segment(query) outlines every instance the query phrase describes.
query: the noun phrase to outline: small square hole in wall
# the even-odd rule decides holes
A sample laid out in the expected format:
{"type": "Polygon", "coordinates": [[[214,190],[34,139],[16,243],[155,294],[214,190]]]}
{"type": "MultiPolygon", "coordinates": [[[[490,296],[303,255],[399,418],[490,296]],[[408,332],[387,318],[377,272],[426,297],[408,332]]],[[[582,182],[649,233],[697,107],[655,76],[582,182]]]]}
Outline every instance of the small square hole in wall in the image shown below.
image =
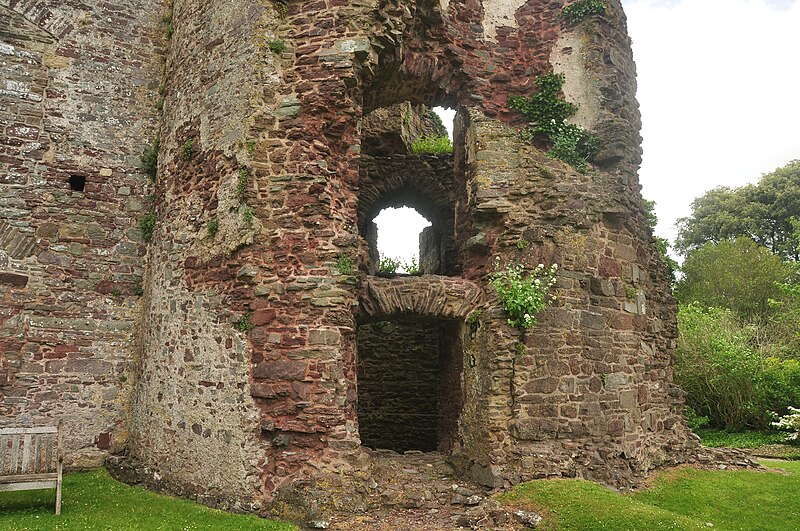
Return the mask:
{"type": "Polygon", "coordinates": [[[85,187],[86,181],[86,177],[81,175],[71,175],[69,179],[70,189],[76,191],[83,192],[85,187]]]}

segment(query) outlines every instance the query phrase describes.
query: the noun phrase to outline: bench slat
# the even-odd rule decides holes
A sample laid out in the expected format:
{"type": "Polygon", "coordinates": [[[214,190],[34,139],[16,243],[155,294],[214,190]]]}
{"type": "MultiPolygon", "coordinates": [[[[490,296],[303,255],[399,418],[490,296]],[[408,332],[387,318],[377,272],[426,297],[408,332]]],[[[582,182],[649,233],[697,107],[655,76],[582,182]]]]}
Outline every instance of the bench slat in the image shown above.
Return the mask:
{"type": "Polygon", "coordinates": [[[21,472],[24,474],[28,474],[32,472],[30,468],[31,449],[32,439],[30,434],[25,434],[23,442],[22,468],[21,472]]]}
{"type": "Polygon", "coordinates": [[[26,474],[7,476],[0,476],[0,484],[18,482],[43,481],[54,481],[58,479],[57,471],[52,473],[38,474],[26,474]]]}
{"type": "Polygon", "coordinates": [[[17,428],[0,428],[0,435],[41,434],[56,434],[58,430],[57,427],[49,426],[45,426],[43,427],[17,428]]]}
{"type": "Polygon", "coordinates": [[[25,490],[33,490],[44,489],[57,488],[59,482],[57,480],[43,480],[9,483],[8,484],[0,483],[0,492],[7,492],[25,490]]]}

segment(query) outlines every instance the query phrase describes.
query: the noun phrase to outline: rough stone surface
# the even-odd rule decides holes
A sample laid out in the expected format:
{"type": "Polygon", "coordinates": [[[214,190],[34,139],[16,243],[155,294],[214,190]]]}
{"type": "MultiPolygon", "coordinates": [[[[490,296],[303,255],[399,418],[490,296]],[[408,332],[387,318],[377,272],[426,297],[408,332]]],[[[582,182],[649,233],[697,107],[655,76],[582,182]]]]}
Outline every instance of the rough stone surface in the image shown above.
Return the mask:
{"type": "Polygon", "coordinates": [[[140,298],[146,249],[138,225],[152,185],[139,169],[139,154],[157,131],[155,101],[163,40],[155,31],[161,14],[147,1],[1,0],[0,5],[0,412],[1,422],[28,425],[52,424],[63,419],[68,468],[98,467],[109,450],[125,447],[129,424],[126,414],[131,405],[132,359],[141,307],[140,298]],[[72,189],[70,179],[85,181],[82,191],[72,189]]]}
{"type": "MultiPolygon", "coordinates": [[[[362,513],[383,506],[414,511],[435,509],[447,518],[420,516],[432,525],[504,528],[517,522],[481,499],[488,490],[542,477],[583,477],[617,487],[635,486],[654,467],[688,462],[750,464],[741,454],[701,451],[682,418],[683,393],[674,385],[671,365],[677,327],[665,269],[654,249],[635,174],[641,157],[634,68],[620,3],[610,0],[606,14],[572,26],[562,22],[563,2],[543,0],[349,1],[179,0],[160,6],[142,1],[0,0],[0,407],[4,423],[66,423],[68,462],[77,467],[94,465],[111,451],[129,456],[112,464],[118,475],[221,507],[338,525],[337,514],[362,513]],[[412,364],[381,359],[386,342],[439,359],[436,446],[445,455],[420,464],[414,455],[386,457],[361,445],[365,401],[387,394],[373,378],[375,368],[413,379],[412,364]],[[586,173],[579,173],[518,138],[523,117],[507,108],[507,96],[530,94],[535,77],[555,70],[566,74],[565,95],[584,109],[575,119],[601,138],[601,150],[586,173]],[[555,302],[527,334],[511,328],[487,280],[495,261],[560,265],[555,302]],[[374,216],[383,206],[416,206],[433,224],[421,237],[421,276],[377,278],[374,216]],[[453,154],[415,155],[407,151],[410,138],[432,128],[423,110],[436,104],[457,108],[453,154]],[[400,470],[439,469],[445,458],[465,491],[440,491],[434,478],[400,470]],[[160,137],[155,183],[139,169],[139,153],[160,137]],[[382,473],[410,486],[375,490],[382,473]],[[139,226],[152,211],[155,221],[148,243],[139,226]],[[397,329],[383,339],[374,323],[388,321],[397,329]],[[277,39],[286,45],[279,55],[269,49],[277,39]]],[[[415,382],[420,393],[431,392],[432,370],[415,382]]]]}

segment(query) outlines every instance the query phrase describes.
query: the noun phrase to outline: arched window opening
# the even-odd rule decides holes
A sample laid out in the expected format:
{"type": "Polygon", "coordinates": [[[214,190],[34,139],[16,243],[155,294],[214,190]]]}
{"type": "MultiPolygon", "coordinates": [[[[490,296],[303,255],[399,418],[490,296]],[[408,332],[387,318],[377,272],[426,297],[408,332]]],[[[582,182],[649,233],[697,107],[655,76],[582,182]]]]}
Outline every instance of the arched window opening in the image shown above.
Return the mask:
{"type": "Polygon", "coordinates": [[[377,228],[377,248],[379,261],[378,274],[420,274],[424,271],[434,271],[440,268],[432,260],[438,260],[438,252],[435,235],[435,230],[432,226],[431,222],[416,210],[408,206],[397,208],[391,207],[385,208],[372,220],[377,228]],[[421,265],[425,261],[425,268],[421,265]]]}

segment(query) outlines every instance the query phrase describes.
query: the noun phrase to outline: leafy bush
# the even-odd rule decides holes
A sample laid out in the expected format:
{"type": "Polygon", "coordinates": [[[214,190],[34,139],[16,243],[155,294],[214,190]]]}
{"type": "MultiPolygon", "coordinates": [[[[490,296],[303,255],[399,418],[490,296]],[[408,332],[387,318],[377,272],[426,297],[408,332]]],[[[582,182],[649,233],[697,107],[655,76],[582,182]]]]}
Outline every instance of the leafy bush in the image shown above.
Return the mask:
{"type": "Polygon", "coordinates": [[[530,141],[542,136],[551,143],[550,155],[568,163],[580,171],[585,171],[589,159],[598,151],[598,140],[594,135],[576,125],[565,123],[577,110],[577,105],[561,99],[560,95],[565,79],[564,74],[549,74],[536,77],[537,92],[528,97],[510,96],[508,102],[510,108],[520,111],[530,123],[528,130],[523,133],[523,137],[530,141]]]}
{"type": "Polygon", "coordinates": [[[434,137],[422,136],[411,144],[411,152],[415,154],[437,154],[452,153],[454,146],[447,135],[434,137]]]}
{"type": "Polygon", "coordinates": [[[249,311],[244,313],[240,318],[233,323],[235,329],[241,332],[245,333],[255,328],[255,325],[250,322],[253,312],[249,311]]]}
{"type": "Polygon", "coordinates": [[[522,330],[532,328],[536,323],[536,315],[551,303],[552,299],[548,299],[547,294],[556,281],[556,274],[558,266],[554,264],[547,269],[542,263],[529,273],[525,275],[525,267],[518,263],[509,263],[504,268],[500,268],[499,259],[495,262],[495,272],[490,275],[490,282],[498,294],[498,298],[510,317],[508,324],[522,330]]]}
{"type": "Polygon", "coordinates": [[[267,46],[270,51],[275,54],[282,54],[286,49],[286,43],[279,39],[272,39],[267,42],[267,46]]]}
{"type": "Polygon", "coordinates": [[[416,256],[412,256],[409,262],[404,262],[402,267],[407,274],[415,275],[420,273],[420,266],[416,256]]]}
{"type": "Polygon", "coordinates": [[[207,230],[210,236],[215,236],[218,231],[219,227],[219,222],[217,218],[211,218],[207,223],[207,230]]]}
{"type": "Polygon", "coordinates": [[[342,254],[337,257],[336,267],[340,274],[345,275],[350,275],[353,271],[353,265],[352,261],[347,255],[342,254]]]}
{"type": "Polygon", "coordinates": [[[247,192],[250,173],[250,170],[246,168],[239,168],[238,178],[236,192],[237,198],[240,203],[242,203],[245,201],[247,192]]]}
{"type": "Polygon", "coordinates": [[[742,325],[730,310],[715,308],[702,308],[697,304],[681,306],[679,313],[680,335],[676,352],[675,380],[687,393],[686,404],[696,417],[708,417],[711,426],[731,430],[747,428],[768,428],[772,412],[786,413],[789,406],[800,403],[800,361],[789,359],[785,360],[764,356],[757,346],[756,336],[758,328],[742,325]]]}

